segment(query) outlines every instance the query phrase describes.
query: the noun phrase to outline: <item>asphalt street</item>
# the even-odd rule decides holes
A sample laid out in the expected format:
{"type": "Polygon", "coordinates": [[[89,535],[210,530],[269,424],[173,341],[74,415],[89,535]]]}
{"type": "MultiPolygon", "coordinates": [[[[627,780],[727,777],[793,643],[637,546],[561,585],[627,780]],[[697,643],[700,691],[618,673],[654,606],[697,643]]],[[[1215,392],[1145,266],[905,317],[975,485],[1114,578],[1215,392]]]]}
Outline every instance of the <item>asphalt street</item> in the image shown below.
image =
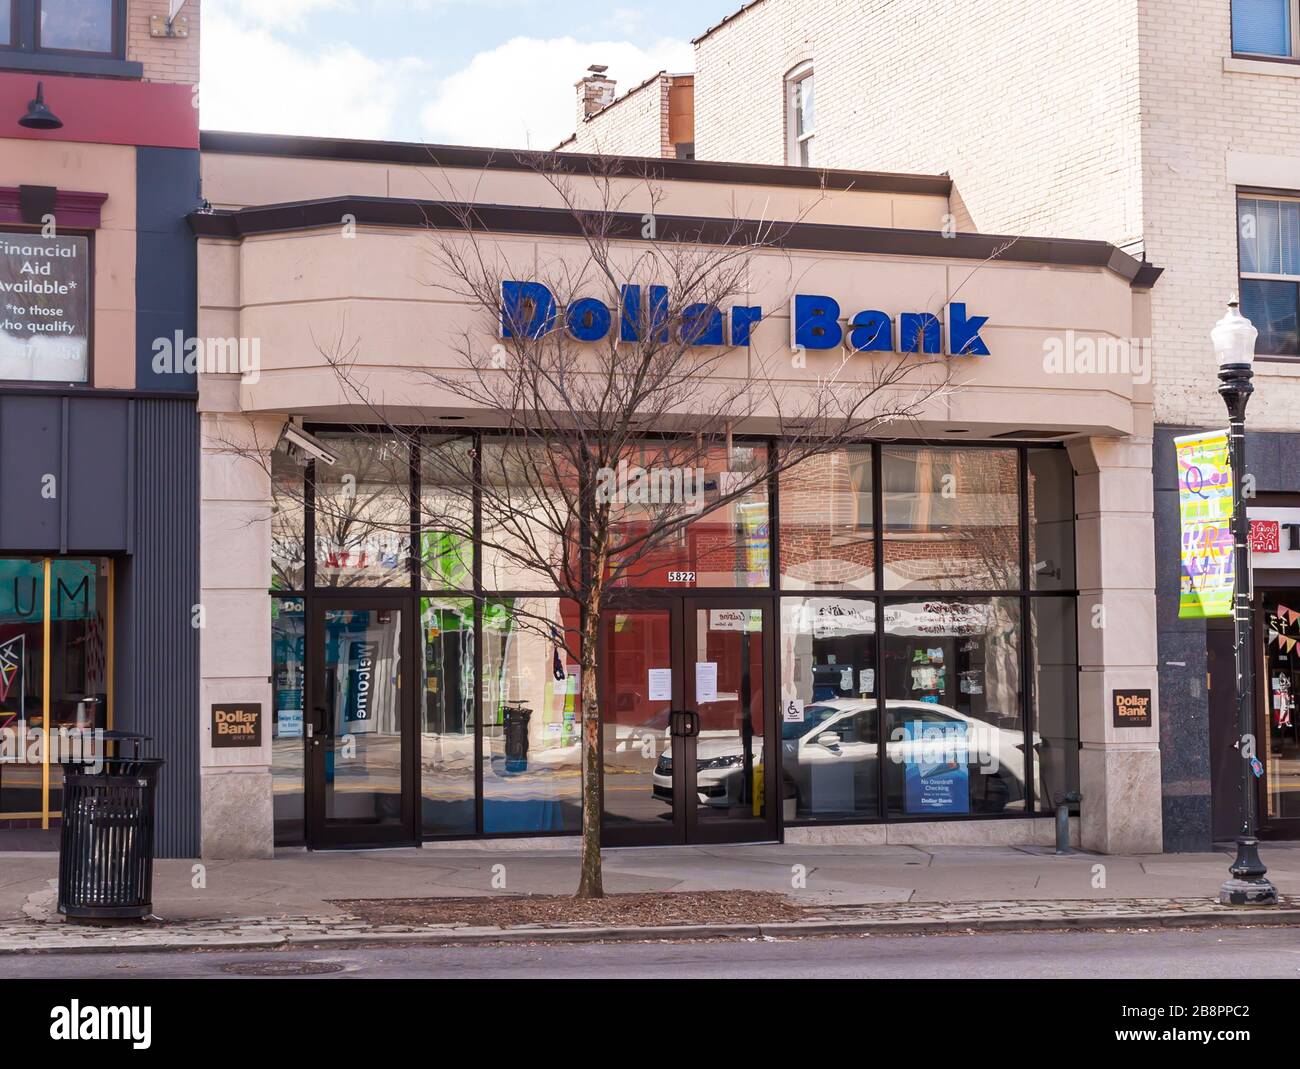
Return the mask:
{"type": "Polygon", "coordinates": [[[1300,979],[1300,929],[1263,927],[1119,932],[1035,932],[921,936],[816,938],[776,940],[459,947],[386,946],[363,948],[294,948],[274,951],[59,954],[6,956],[0,963],[0,974],[7,978],[204,978],[264,976],[378,978],[500,979],[515,978],[701,978],[989,978],[1219,978],[1228,973],[1260,979],[1300,979]]]}

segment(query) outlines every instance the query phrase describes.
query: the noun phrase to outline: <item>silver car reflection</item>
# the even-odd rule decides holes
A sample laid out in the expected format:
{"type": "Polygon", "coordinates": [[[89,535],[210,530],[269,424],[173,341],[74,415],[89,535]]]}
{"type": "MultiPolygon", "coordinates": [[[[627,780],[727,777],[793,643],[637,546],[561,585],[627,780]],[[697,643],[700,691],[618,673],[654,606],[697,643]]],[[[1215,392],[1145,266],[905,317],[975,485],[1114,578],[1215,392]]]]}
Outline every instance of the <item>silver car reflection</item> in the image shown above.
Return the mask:
{"type": "MultiPolygon", "coordinates": [[[[835,811],[870,812],[877,808],[879,757],[876,702],[872,699],[830,699],[805,706],[803,721],[782,723],[782,759],[783,797],[794,798],[799,812],[835,811]]],[[[971,805],[973,812],[995,812],[1023,806],[1026,797],[1024,735],[1020,729],[1001,728],[947,706],[917,701],[889,701],[885,709],[891,726],[913,723],[965,725],[965,745],[972,786],[971,805]]],[[[744,746],[735,731],[704,731],[696,741],[696,784],[699,804],[722,807],[744,804],[749,795],[744,790],[744,746]]],[[[926,764],[933,756],[933,742],[898,737],[887,740],[885,750],[892,794],[902,798],[904,769],[907,764],[926,764]]],[[[667,803],[673,802],[673,757],[670,743],[656,762],[652,777],[654,796],[667,803]]],[[[762,736],[754,735],[749,743],[753,769],[762,765],[762,736]]],[[[1041,741],[1035,732],[1030,741],[1036,751],[1041,741]]]]}

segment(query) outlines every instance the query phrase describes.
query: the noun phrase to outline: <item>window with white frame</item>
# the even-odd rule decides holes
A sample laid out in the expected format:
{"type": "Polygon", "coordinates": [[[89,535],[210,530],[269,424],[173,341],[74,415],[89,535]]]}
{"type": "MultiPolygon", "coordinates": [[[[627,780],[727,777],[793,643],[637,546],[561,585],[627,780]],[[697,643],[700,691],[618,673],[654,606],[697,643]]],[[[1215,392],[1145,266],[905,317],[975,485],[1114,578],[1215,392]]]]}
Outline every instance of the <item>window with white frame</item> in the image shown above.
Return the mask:
{"type": "Polygon", "coordinates": [[[1259,330],[1256,352],[1261,355],[1300,357],[1300,196],[1290,197],[1243,194],[1238,197],[1239,258],[1241,311],[1259,330]]]}
{"type": "Polygon", "coordinates": [[[796,67],[786,76],[787,128],[787,164],[809,167],[814,165],[815,111],[815,95],[813,66],[810,61],[796,67]]]}
{"type": "Polygon", "coordinates": [[[1300,58],[1300,0],[1232,0],[1232,52],[1237,54],[1287,58],[1300,58]]]}

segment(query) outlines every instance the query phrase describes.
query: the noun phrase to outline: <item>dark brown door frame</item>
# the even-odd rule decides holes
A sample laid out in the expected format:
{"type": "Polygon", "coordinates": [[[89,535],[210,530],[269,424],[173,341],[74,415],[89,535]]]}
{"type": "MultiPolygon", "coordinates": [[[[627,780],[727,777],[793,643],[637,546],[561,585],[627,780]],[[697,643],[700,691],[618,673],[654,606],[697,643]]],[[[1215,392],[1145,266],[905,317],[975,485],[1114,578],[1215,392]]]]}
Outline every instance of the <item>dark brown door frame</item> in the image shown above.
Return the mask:
{"type": "Polygon", "coordinates": [[[305,807],[304,836],[308,849],[348,848],[420,844],[417,798],[419,786],[419,752],[415,713],[415,667],[418,603],[407,589],[349,594],[317,594],[306,601],[306,697],[304,744],[304,791],[305,807]],[[354,826],[331,824],[325,817],[326,783],[322,711],[325,705],[325,612],[329,610],[370,610],[388,608],[402,613],[399,723],[402,743],[400,821],[394,825],[354,826]]]}
{"type": "MultiPolygon", "coordinates": [[[[607,846],[677,845],[773,841],[780,837],[778,726],[776,720],[776,600],[768,594],[731,594],[709,591],[645,591],[623,592],[610,601],[607,614],[623,610],[657,610],[669,613],[673,678],[671,709],[699,715],[693,700],[693,686],[687,678],[696,636],[696,609],[725,608],[758,608],[763,610],[763,722],[764,818],[700,823],[695,803],[695,740],[691,735],[673,737],[673,816],[661,825],[613,826],[602,823],[602,843],[607,846]]],[[[603,666],[599,685],[602,707],[609,697],[610,669],[603,666]]],[[[609,667],[607,628],[602,625],[600,639],[600,665],[609,667]]],[[[602,729],[600,762],[603,798],[604,733],[602,729]]]]}
{"type": "MultiPolygon", "coordinates": [[[[699,822],[699,806],[686,804],[687,843],[708,844],[773,841],[779,838],[779,809],[780,755],[775,699],[776,601],[769,596],[732,596],[704,593],[683,596],[684,635],[681,644],[684,678],[693,660],[697,637],[697,610],[720,608],[757,608],[763,610],[762,653],[763,659],[762,752],[764,817],[699,822]]],[[[695,740],[690,738],[687,747],[689,784],[687,797],[694,798],[695,740]]],[[[696,712],[695,702],[690,699],[684,707],[696,712]]]]}

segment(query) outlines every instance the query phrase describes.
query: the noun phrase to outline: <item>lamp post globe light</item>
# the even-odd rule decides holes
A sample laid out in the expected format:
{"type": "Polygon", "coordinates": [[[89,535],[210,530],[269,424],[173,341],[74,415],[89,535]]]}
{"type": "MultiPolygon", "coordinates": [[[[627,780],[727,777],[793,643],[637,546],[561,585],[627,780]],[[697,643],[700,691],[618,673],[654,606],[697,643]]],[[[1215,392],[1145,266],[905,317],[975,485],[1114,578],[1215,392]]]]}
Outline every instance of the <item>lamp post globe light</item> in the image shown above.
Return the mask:
{"type": "Polygon", "coordinates": [[[1227,312],[1210,333],[1218,364],[1219,392],[1227,406],[1229,418],[1229,457],[1233,486],[1232,532],[1234,544],[1234,652],[1238,737],[1237,748],[1241,757],[1241,828],[1236,840],[1236,857],[1229,869],[1231,876],[1220,888],[1220,902],[1225,905],[1248,906],[1277,905],[1277,890],[1267,878],[1267,869],[1260,858],[1256,833],[1256,772],[1258,759],[1248,741],[1254,738],[1252,694],[1252,605],[1248,515],[1242,492],[1245,461],[1245,412],[1253,387],[1253,362],[1258,331],[1240,312],[1235,295],[1229,302],[1227,312]]]}

